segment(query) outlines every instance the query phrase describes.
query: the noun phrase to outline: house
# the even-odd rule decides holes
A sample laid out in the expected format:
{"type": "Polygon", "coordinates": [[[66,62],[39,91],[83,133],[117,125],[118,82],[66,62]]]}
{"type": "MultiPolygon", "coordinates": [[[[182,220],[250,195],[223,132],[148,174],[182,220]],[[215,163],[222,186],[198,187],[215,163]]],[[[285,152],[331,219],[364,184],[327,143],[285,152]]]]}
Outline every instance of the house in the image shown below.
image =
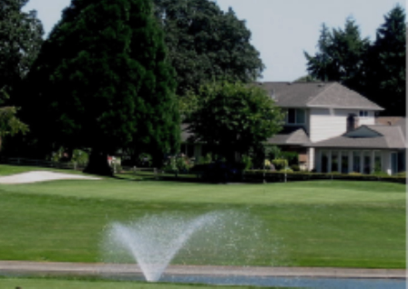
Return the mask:
{"type": "MultiPolygon", "coordinates": [[[[349,89],[337,82],[319,83],[315,82],[301,83],[275,82],[266,82],[256,84],[264,88],[277,105],[286,111],[285,123],[281,132],[267,140],[267,144],[280,146],[283,151],[296,151],[299,155],[299,162],[304,169],[320,172],[338,172],[347,173],[351,172],[370,173],[379,170],[392,174],[405,170],[406,127],[404,118],[379,118],[375,116],[384,109],[351,89],[349,89]]],[[[200,143],[190,144],[186,141],[190,135],[186,127],[183,127],[183,151],[186,155],[198,157],[206,154],[205,145],[200,143]]]]}
{"type": "Polygon", "coordinates": [[[406,127],[404,118],[376,118],[376,114],[384,109],[376,104],[359,94],[336,82],[322,83],[296,83],[269,82],[260,84],[275,101],[277,105],[286,110],[286,118],[283,130],[272,138],[268,139],[268,143],[280,146],[283,150],[299,152],[299,160],[305,168],[319,172],[338,172],[347,173],[351,172],[366,173],[371,173],[375,171],[383,171],[392,174],[405,170],[406,127]]]}

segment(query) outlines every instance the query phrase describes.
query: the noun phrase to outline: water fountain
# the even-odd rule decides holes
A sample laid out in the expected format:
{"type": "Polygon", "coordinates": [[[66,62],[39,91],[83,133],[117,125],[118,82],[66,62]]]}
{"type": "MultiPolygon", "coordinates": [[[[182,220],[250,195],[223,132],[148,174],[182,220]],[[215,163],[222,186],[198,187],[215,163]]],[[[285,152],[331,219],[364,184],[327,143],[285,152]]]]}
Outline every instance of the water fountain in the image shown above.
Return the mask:
{"type": "Polygon", "coordinates": [[[180,249],[183,247],[193,234],[201,230],[204,226],[208,228],[215,225],[220,219],[220,213],[208,213],[201,216],[190,219],[179,216],[171,215],[147,216],[137,221],[128,224],[114,223],[108,228],[104,245],[106,251],[106,247],[112,256],[115,253],[116,257],[126,255],[130,256],[137,262],[147,281],[151,282],[158,281],[168,265],[180,249]]]}

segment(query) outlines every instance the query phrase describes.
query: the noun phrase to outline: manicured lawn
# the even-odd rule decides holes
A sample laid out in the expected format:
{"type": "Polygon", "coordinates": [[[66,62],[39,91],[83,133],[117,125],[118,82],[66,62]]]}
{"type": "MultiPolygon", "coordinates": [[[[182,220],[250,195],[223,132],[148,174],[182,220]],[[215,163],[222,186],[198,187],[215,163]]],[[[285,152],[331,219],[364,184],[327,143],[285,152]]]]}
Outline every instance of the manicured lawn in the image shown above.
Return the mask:
{"type": "MultiPolygon", "coordinates": [[[[255,287],[239,286],[224,286],[196,285],[186,284],[152,283],[126,282],[119,282],[99,280],[74,280],[52,279],[30,279],[8,278],[0,278],[0,288],[15,288],[18,286],[23,289],[27,288],[32,289],[42,289],[46,288],[59,289],[109,289],[113,288],[118,289],[189,289],[193,288],[206,289],[247,289],[255,287]]],[[[272,288],[279,289],[275,287],[262,287],[265,288],[272,288]]]]}
{"type": "Polygon", "coordinates": [[[181,251],[173,263],[186,264],[207,264],[281,266],[315,266],[383,268],[405,268],[405,185],[377,182],[319,181],[249,185],[219,185],[145,181],[141,182],[115,179],[105,179],[101,181],[59,181],[20,185],[0,185],[0,259],[7,260],[59,261],[76,262],[98,262],[103,259],[100,246],[104,230],[111,222],[118,221],[128,222],[148,215],[179,214],[191,217],[211,212],[228,212],[229,218],[235,218],[236,240],[235,249],[229,247],[220,239],[214,238],[218,245],[195,251],[193,244],[187,246],[189,250],[181,251]]]}

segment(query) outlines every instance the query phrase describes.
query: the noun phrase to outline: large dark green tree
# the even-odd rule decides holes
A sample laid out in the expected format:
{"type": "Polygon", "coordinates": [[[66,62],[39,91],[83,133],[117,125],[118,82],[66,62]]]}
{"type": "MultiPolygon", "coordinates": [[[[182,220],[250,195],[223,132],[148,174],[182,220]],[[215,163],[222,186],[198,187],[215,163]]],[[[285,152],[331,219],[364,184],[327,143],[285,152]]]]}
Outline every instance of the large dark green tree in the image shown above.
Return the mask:
{"type": "Polygon", "coordinates": [[[214,83],[209,83],[201,87],[200,90],[197,104],[188,121],[189,125],[189,129],[193,134],[194,140],[206,143],[211,151],[216,154],[225,158],[231,162],[235,162],[235,153],[244,154],[248,153],[252,150],[257,150],[269,138],[281,130],[283,122],[284,115],[264,89],[259,87],[240,83],[218,82],[214,83]]]}
{"type": "Polygon", "coordinates": [[[12,93],[14,88],[18,87],[23,79],[29,71],[30,67],[37,56],[40,50],[43,40],[42,38],[43,32],[42,24],[37,18],[35,10],[27,13],[21,10],[27,4],[28,0],[2,0],[0,3],[0,88],[8,94],[12,93]]]}
{"type": "Polygon", "coordinates": [[[370,43],[367,39],[360,36],[358,27],[353,20],[348,18],[344,30],[334,28],[331,32],[324,24],[318,43],[318,50],[314,56],[304,52],[307,62],[307,70],[312,77],[323,81],[338,81],[350,88],[355,90],[385,108],[382,115],[406,116],[406,74],[405,67],[406,45],[406,32],[405,13],[403,8],[398,5],[385,16],[385,22],[378,28],[375,43],[370,43]]]}
{"type": "Polygon", "coordinates": [[[304,53],[307,60],[307,70],[311,76],[324,81],[339,81],[350,88],[360,90],[364,85],[365,59],[369,46],[369,39],[361,37],[359,29],[354,20],[350,18],[346,20],[344,29],[334,29],[331,31],[323,24],[320,38],[318,42],[318,50],[314,57],[305,52],[304,53]]]}
{"type": "Polygon", "coordinates": [[[368,90],[373,100],[381,106],[385,108],[384,114],[402,116],[406,115],[406,67],[405,63],[406,53],[406,31],[405,14],[404,9],[400,6],[395,6],[385,17],[385,22],[377,29],[376,39],[370,50],[369,58],[369,62],[367,74],[369,83],[368,90]]]}
{"type": "Polygon", "coordinates": [[[0,147],[2,147],[6,136],[14,135],[21,132],[27,132],[28,128],[26,124],[22,123],[16,115],[18,110],[14,105],[16,98],[16,92],[22,85],[22,83],[39,52],[43,41],[42,37],[43,33],[42,23],[37,19],[36,11],[24,12],[21,9],[27,4],[28,0],[2,0],[0,3],[0,106],[0,147]]]}
{"type": "Polygon", "coordinates": [[[264,68],[259,53],[250,42],[252,33],[246,28],[245,21],[239,20],[231,8],[227,12],[223,12],[213,1],[207,0],[154,0],[157,19],[164,29],[166,35],[165,40],[168,47],[170,60],[177,73],[178,88],[177,94],[184,97],[191,89],[195,94],[201,85],[207,82],[221,79],[233,81],[252,82],[260,76],[264,68]]]}
{"type": "Polygon", "coordinates": [[[90,161],[86,170],[93,173],[106,174],[111,173],[107,163],[107,155],[121,149],[130,148],[152,154],[156,162],[160,162],[163,153],[174,151],[177,147],[180,134],[177,100],[174,93],[175,87],[174,72],[166,60],[166,52],[162,32],[153,15],[152,5],[149,0],[73,0],[70,6],[64,10],[62,19],[53,29],[30,73],[27,86],[33,94],[22,99],[24,114],[33,124],[34,135],[40,139],[40,144],[48,144],[70,148],[91,149],[90,161]]]}

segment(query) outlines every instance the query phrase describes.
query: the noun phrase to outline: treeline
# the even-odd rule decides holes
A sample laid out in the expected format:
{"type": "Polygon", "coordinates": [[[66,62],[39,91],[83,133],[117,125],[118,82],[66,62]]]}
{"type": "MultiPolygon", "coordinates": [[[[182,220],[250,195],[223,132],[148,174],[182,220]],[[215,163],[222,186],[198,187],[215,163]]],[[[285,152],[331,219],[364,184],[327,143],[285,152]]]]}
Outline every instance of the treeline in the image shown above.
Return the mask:
{"type": "Polygon", "coordinates": [[[317,46],[318,50],[314,56],[304,51],[307,62],[307,69],[309,76],[302,81],[339,81],[351,89],[355,90],[386,109],[382,115],[406,116],[406,34],[405,11],[399,4],[385,16],[385,22],[378,28],[375,41],[370,42],[368,38],[362,37],[358,26],[354,20],[350,18],[346,21],[344,29],[338,28],[330,29],[323,23],[317,46]]]}
{"type": "Polygon", "coordinates": [[[224,13],[212,0],[72,0],[70,5],[62,12],[62,18],[54,27],[46,40],[42,40],[43,28],[34,11],[27,13],[21,11],[29,0],[5,0],[0,2],[0,86],[4,106],[11,107],[9,121],[5,121],[8,132],[26,131],[29,125],[29,133],[5,144],[9,154],[37,158],[43,158],[63,147],[70,156],[75,149],[82,149],[91,154],[87,172],[110,174],[106,156],[120,151],[136,158],[140,153],[149,153],[156,165],[163,161],[163,155],[179,153],[180,139],[180,122],[179,99],[186,95],[197,94],[203,84],[220,80],[225,81],[251,83],[259,77],[264,67],[258,52],[250,43],[251,34],[243,21],[238,19],[232,9],[224,13]],[[21,108],[18,115],[21,121],[15,117],[16,107],[21,108]]]}

